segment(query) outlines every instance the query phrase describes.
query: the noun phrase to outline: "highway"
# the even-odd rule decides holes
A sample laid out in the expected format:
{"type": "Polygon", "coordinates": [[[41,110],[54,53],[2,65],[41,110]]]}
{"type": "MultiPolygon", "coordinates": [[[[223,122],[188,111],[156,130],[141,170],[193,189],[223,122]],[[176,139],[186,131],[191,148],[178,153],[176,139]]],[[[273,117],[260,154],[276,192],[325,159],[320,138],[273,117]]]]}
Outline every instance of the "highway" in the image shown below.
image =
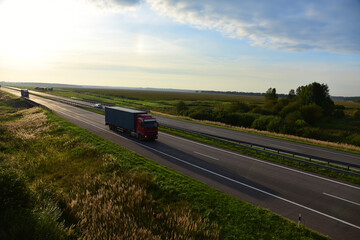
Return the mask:
{"type": "MultiPolygon", "coordinates": [[[[255,205],[267,208],[293,221],[297,222],[300,213],[302,217],[302,223],[310,228],[336,239],[358,239],[360,235],[360,186],[341,182],[276,164],[260,160],[255,158],[188,140],[160,132],[158,141],[152,142],[140,142],[135,139],[111,131],[104,124],[104,116],[79,108],[39,97],[30,94],[32,100],[49,108],[56,114],[90,131],[138,153],[161,164],[207,184],[224,192],[255,205]]],[[[0,88],[16,95],[21,95],[18,91],[0,88]]]]}
{"type": "MultiPolygon", "coordinates": [[[[213,135],[221,137],[228,138],[253,144],[257,144],[269,147],[276,148],[286,151],[290,151],[299,155],[311,155],[315,157],[320,157],[322,158],[360,165],[360,155],[321,147],[278,139],[270,137],[253,134],[217,127],[194,123],[160,116],[155,116],[160,125],[165,125],[177,128],[181,128],[213,135]]],[[[30,94],[33,93],[47,97],[60,99],[74,102],[87,105],[91,108],[94,104],[78,100],[61,97],[39,92],[30,91],[30,94]]]]}
{"type": "Polygon", "coordinates": [[[340,151],[316,146],[283,140],[265,136],[259,135],[243,132],[222,128],[200,124],[168,118],[166,117],[156,116],[157,120],[161,124],[172,126],[179,128],[184,128],[190,130],[232,139],[245,142],[276,148],[296,153],[300,155],[311,155],[315,157],[319,157],[343,162],[356,164],[360,164],[360,155],[340,151]]]}

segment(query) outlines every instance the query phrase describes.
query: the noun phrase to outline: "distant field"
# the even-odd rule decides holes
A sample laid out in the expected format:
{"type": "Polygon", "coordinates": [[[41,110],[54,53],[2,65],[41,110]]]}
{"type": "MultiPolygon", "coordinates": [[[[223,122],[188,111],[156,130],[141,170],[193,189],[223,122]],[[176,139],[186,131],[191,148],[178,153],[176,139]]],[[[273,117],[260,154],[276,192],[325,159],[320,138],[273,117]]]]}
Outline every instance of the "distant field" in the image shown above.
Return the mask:
{"type": "Polygon", "coordinates": [[[345,108],[344,113],[345,111],[345,114],[350,116],[354,114],[353,113],[357,110],[360,110],[360,102],[348,101],[334,101],[336,105],[343,105],[345,108]]]}
{"type": "Polygon", "coordinates": [[[67,91],[74,92],[72,91],[82,92],[86,92],[94,94],[104,95],[108,95],[116,97],[143,100],[178,100],[195,101],[199,100],[216,101],[243,101],[251,103],[260,103],[264,102],[264,98],[261,96],[246,96],[242,95],[220,94],[201,93],[179,92],[153,91],[154,90],[127,90],[119,89],[115,90],[109,89],[82,89],[60,89],[57,91],[67,91]]]}
{"type": "MultiPolygon", "coordinates": [[[[325,141],[360,146],[360,130],[359,126],[360,120],[354,117],[355,112],[360,111],[360,103],[349,101],[336,101],[336,116],[334,110],[334,116],[324,116],[313,122],[309,119],[306,123],[300,106],[291,110],[291,104],[287,105],[281,105],[288,100],[285,98],[280,98],[274,102],[266,101],[264,96],[255,96],[228,94],[210,93],[157,91],[147,90],[113,89],[57,88],[52,91],[47,93],[70,98],[76,98],[89,100],[105,104],[111,104],[155,111],[172,115],[180,115],[199,120],[207,120],[229,124],[230,125],[292,135],[325,141]],[[285,111],[283,114],[281,110],[285,111]]],[[[315,116],[315,114],[309,114],[306,116],[315,116]]]]}
{"type": "Polygon", "coordinates": [[[47,92],[47,93],[69,98],[73,97],[82,99],[86,99],[104,103],[108,103],[130,107],[142,108],[149,110],[154,110],[172,114],[176,114],[175,107],[179,101],[184,101],[185,103],[190,109],[195,108],[212,108],[224,104],[229,104],[232,102],[243,102],[249,104],[263,105],[264,101],[264,97],[260,96],[246,96],[242,95],[220,94],[179,92],[151,91],[153,90],[130,90],[120,89],[116,90],[110,89],[105,89],[64,88],[60,89],[56,89],[52,92],[47,92]]]}

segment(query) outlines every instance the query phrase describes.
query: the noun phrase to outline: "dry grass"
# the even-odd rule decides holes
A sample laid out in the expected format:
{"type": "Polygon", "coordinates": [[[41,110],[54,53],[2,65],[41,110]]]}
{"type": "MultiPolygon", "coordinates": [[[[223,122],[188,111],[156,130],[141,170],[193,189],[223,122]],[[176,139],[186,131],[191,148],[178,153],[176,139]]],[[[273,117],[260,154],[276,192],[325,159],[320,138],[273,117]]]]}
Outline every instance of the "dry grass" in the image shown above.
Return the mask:
{"type": "Polygon", "coordinates": [[[78,226],[83,234],[81,239],[184,239],[219,239],[219,230],[217,225],[209,223],[209,220],[194,213],[186,204],[181,206],[160,206],[147,191],[143,184],[139,184],[137,180],[138,176],[129,175],[120,177],[114,174],[109,180],[105,181],[98,177],[92,179],[88,178],[86,181],[85,191],[81,188],[75,192],[80,192],[72,202],[71,207],[79,219],[78,226]]]}
{"type": "Polygon", "coordinates": [[[0,95],[0,101],[3,102],[7,102],[13,99],[11,96],[2,92],[0,95]]]}
{"type": "Polygon", "coordinates": [[[196,122],[214,125],[230,128],[238,130],[243,131],[260,134],[270,136],[284,138],[292,140],[315,144],[319,145],[332,147],[350,150],[356,151],[360,151],[360,146],[358,146],[342,143],[338,143],[319,140],[302,137],[292,135],[277,133],[266,131],[249,128],[234,126],[219,122],[217,122],[206,120],[199,120],[188,117],[182,116],[176,116],[168,114],[152,111],[152,113],[173,118],[188,120],[196,122]]]}
{"type": "MultiPolygon", "coordinates": [[[[22,110],[15,113],[16,115],[21,114],[22,118],[16,121],[12,122],[8,122],[4,124],[12,134],[16,135],[15,136],[24,140],[31,140],[45,132],[49,130],[50,128],[49,124],[47,124],[47,117],[41,109],[37,107],[32,107],[34,108],[26,109],[22,110]]],[[[13,114],[8,114],[11,115],[13,114]]]]}

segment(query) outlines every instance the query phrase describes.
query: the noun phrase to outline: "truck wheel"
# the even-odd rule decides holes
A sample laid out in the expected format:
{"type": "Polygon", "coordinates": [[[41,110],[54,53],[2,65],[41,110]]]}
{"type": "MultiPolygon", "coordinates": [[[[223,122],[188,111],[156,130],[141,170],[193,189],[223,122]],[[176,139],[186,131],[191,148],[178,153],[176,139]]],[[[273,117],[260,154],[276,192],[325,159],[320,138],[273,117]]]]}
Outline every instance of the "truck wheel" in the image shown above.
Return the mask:
{"type": "Polygon", "coordinates": [[[143,139],[143,138],[141,134],[138,134],[138,138],[141,142],[143,139]]]}

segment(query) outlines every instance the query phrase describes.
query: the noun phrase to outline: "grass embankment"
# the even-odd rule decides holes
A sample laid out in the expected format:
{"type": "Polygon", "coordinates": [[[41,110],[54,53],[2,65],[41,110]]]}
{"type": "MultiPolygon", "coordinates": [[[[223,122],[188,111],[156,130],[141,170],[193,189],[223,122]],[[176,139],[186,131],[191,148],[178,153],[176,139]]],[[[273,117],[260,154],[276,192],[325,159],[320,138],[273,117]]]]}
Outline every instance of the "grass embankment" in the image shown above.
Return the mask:
{"type": "MultiPolygon", "coordinates": [[[[353,176],[347,174],[329,170],[330,169],[322,168],[305,164],[279,157],[271,155],[266,153],[262,153],[251,149],[214,139],[187,132],[166,127],[160,126],[158,130],[171,134],[185,138],[225,149],[228,149],[236,152],[268,161],[274,162],[289,166],[306,171],[311,172],[332,178],[341,180],[346,181],[351,183],[360,184],[360,177],[353,176]]],[[[342,169],[342,168],[334,166],[334,168],[342,169]]]]}
{"type": "Polygon", "coordinates": [[[177,173],[107,140],[101,138],[58,117],[51,113],[38,108],[21,108],[21,100],[10,98],[1,92],[0,109],[0,150],[0,174],[1,188],[0,237],[7,239],[73,239],[81,237],[85,239],[107,238],[116,239],[270,239],[325,239],[325,237],[281,217],[269,211],[249,204],[213,189],[204,184],[177,173]]]}
{"type": "MultiPolygon", "coordinates": [[[[194,116],[191,120],[207,124],[221,126],[246,132],[308,144],[340,150],[360,154],[360,149],[359,145],[354,145],[358,136],[359,128],[356,127],[359,121],[351,117],[355,111],[360,109],[360,103],[350,102],[336,102],[336,104],[344,105],[346,116],[340,119],[325,120],[313,126],[306,127],[306,134],[298,134],[282,132],[277,134],[275,130],[269,131],[265,129],[256,129],[250,125],[242,125],[238,122],[231,123],[232,125],[221,123],[225,119],[221,118],[215,121],[197,120],[193,118],[210,119],[203,116],[207,111],[213,112],[221,109],[225,110],[235,103],[239,102],[255,109],[262,108],[266,110],[264,97],[260,96],[248,96],[225,94],[195,93],[179,92],[149,91],[145,90],[103,89],[56,89],[52,92],[46,92],[48,93],[64,97],[74,97],[78,98],[130,107],[146,109],[169,115],[173,117],[177,114],[177,105],[179,101],[183,101],[189,112],[196,111],[204,112],[198,116],[194,116]],[[233,125],[240,125],[239,127],[233,125]]],[[[245,114],[243,117],[250,117],[245,114]]],[[[295,128],[300,131],[299,128],[295,128]]]]}
{"type": "MultiPolygon", "coordinates": [[[[243,147],[240,145],[236,146],[233,144],[227,143],[214,139],[209,138],[195,134],[171,128],[165,127],[160,125],[159,130],[164,132],[199,142],[222,148],[227,149],[268,161],[270,161],[282,164],[303,170],[318,174],[332,178],[341,180],[356,184],[360,184],[360,178],[355,176],[334,171],[325,168],[321,168],[314,166],[293,161],[271,155],[270,154],[262,153],[243,147]]],[[[223,127],[223,128],[235,130],[235,129],[225,125],[219,125],[206,121],[202,121],[186,118],[182,120],[199,123],[212,126],[223,127]]],[[[104,111],[102,111],[92,108],[80,107],[87,110],[104,115],[104,111]]],[[[342,168],[337,166],[333,166],[331,167],[347,170],[346,168],[342,168]]],[[[356,151],[349,151],[348,152],[356,153],[360,153],[356,151]]],[[[326,166],[325,163],[318,162],[318,164],[322,164],[326,166]]],[[[277,137],[280,139],[287,139],[283,137],[281,137],[277,137]]],[[[254,129],[255,133],[261,132],[254,129]]],[[[340,149],[337,147],[333,147],[333,149],[340,149]]],[[[296,142],[304,142],[299,140],[296,142]]],[[[159,113],[155,114],[164,115],[159,113]]],[[[260,134],[266,136],[266,134],[260,134]]]]}
{"type": "Polygon", "coordinates": [[[325,141],[308,138],[291,135],[278,133],[255,129],[242,127],[233,126],[223,123],[206,120],[200,120],[189,118],[190,117],[171,115],[154,111],[151,112],[156,115],[163,116],[175,119],[180,119],[184,121],[192,122],[210,126],[213,126],[228,129],[249,133],[280,139],[290,141],[311,145],[323,147],[336,150],[353,153],[360,154],[360,147],[358,146],[348,144],[332,142],[325,141]]]}

